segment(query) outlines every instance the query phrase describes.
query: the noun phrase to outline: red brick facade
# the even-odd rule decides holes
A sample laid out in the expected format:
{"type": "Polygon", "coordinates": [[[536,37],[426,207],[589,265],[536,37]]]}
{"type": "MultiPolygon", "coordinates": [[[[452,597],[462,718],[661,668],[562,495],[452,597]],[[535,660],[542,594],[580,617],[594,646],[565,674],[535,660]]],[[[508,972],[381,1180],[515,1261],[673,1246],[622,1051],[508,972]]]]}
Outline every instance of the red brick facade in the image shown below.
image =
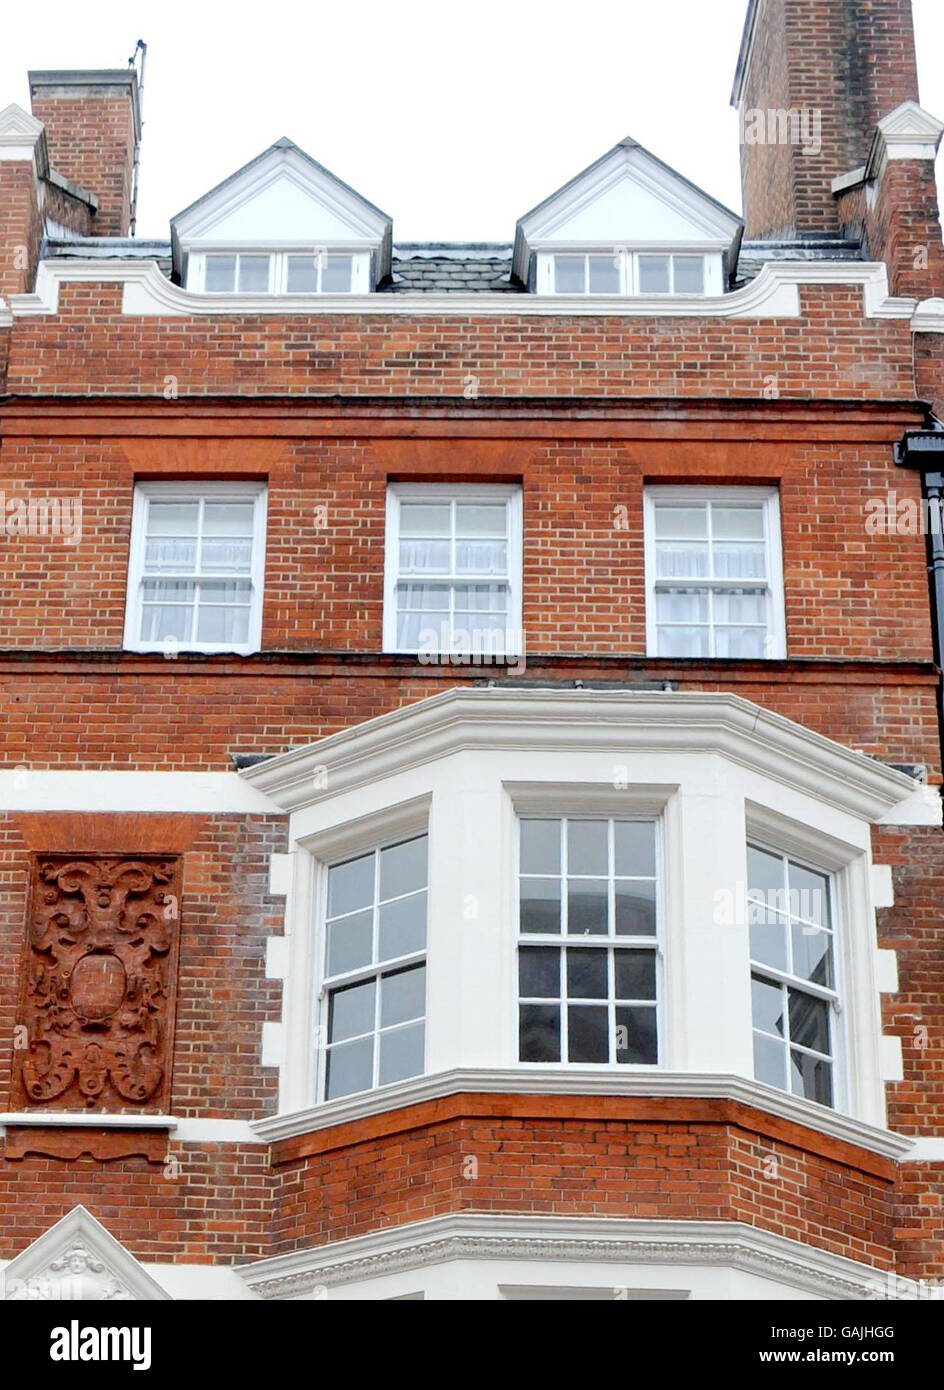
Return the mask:
{"type": "MultiPolygon", "coordinates": [[[[0,495],[81,498],[81,536],[71,545],[28,534],[0,541],[0,713],[5,768],[21,771],[230,773],[233,754],[279,754],[455,686],[504,679],[502,672],[423,664],[383,652],[385,498],[390,481],[512,482],[522,485],[526,682],[671,681],[684,690],[731,692],[883,763],[922,766],[932,787],[942,784],[938,689],[924,537],[865,532],[868,499],[921,500],[920,475],[895,465],[893,446],[944,398],[944,336],[913,333],[907,316],[869,316],[861,283],[801,284],[799,317],[556,315],[397,312],[143,316],[123,312],[123,286],[106,275],[60,283],[57,312],[0,314],[0,495]],[[647,656],[643,488],[655,483],[760,484],[780,491],[787,658],[773,661],[677,660],[647,656]],[[264,479],[269,505],[261,651],[252,656],[139,654],[123,646],[135,482],[179,478],[264,479]]],[[[733,1100],[461,1094],[271,1143],[178,1139],[171,1133],[97,1126],[94,1103],[76,1128],[8,1124],[0,1165],[0,1260],[11,1259],[81,1202],[139,1259],[170,1264],[241,1264],[452,1212],[740,1222],[909,1279],[944,1280],[941,1162],[901,1161],[733,1100]]],[[[254,1121],[278,1112],[277,1070],[259,1063],[263,1025],[281,1019],[282,981],[266,974],[266,940],[283,932],[285,899],[269,889],[270,856],[288,849],[286,816],[253,812],[78,811],[68,800],[52,810],[0,809],[0,1113],[23,1106],[12,1086],[29,882],[37,854],[179,854],[184,877],[169,1113],[181,1119],[254,1121]]],[[[887,262],[892,296],[944,295],[944,259],[930,162],[890,162],[871,210],[855,191],[836,201],[829,183],[865,161],[877,119],[917,93],[908,0],[767,0],[747,71],[745,106],[822,108],[824,149],[817,159],[778,145],[744,151],[747,236],[863,229],[869,257],[887,262]]],[[[897,953],[899,991],[882,995],[884,1032],[902,1040],[904,1080],[887,1084],[888,1130],[944,1144],[944,977],[939,942],[944,846],[938,826],[877,826],[871,857],[893,869],[894,906],[878,910],[879,946],[897,953]]],[[[45,124],[51,167],[98,196],[91,234],[122,236],[128,227],[136,127],[127,90],[34,85],[33,112],[45,124]]],[[[40,219],[31,165],[0,162],[0,296],[24,294],[34,285],[40,219]]]]}

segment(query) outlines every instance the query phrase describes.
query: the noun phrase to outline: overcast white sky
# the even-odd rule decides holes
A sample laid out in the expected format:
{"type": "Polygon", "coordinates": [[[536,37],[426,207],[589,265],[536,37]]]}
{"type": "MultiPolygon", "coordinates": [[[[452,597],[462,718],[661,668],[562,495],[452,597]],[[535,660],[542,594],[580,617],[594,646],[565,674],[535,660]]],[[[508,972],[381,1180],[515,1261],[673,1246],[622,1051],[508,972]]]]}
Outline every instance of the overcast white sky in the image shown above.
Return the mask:
{"type": "MultiPolygon", "coordinates": [[[[181,7],[134,7],[116,0],[46,0],[42,6],[7,5],[0,62],[0,107],[14,100],[28,109],[27,68],[123,67],[138,37],[148,42],[138,234],[166,237],[170,217],[284,134],[393,217],[396,240],[511,240],[515,219],[628,134],[732,208],[740,209],[736,115],[728,104],[747,0],[584,0],[574,9],[537,0],[485,0],[453,6],[440,0],[372,0],[324,5],[285,0],[274,8],[193,1],[181,7]]],[[[944,5],[941,0],[914,0],[923,104],[944,119],[944,5]]]]}

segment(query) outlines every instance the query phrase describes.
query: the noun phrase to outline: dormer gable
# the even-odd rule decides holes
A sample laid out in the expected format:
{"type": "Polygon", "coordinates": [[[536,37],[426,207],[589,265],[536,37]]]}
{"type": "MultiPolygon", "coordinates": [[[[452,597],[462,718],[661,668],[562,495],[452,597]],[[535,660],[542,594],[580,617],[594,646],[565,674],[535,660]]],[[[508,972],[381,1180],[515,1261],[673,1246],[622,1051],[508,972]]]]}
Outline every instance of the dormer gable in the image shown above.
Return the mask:
{"type": "Polygon", "coordinates": [[[174,273],[187,288],[208,292],[256,294],[369,292],[390,272],[392,219],[284,137],[172,219],[171,225],[174,273]]]}
{"type": "Polygon", "coordinates": [[[517,225],[513,267],[515,275],[536,292],[617,295],[644,294],[721,294],[727,286],[730,267],[734,264],[742,230],[741,219],[628,137],[521,218],[517,225]]]}

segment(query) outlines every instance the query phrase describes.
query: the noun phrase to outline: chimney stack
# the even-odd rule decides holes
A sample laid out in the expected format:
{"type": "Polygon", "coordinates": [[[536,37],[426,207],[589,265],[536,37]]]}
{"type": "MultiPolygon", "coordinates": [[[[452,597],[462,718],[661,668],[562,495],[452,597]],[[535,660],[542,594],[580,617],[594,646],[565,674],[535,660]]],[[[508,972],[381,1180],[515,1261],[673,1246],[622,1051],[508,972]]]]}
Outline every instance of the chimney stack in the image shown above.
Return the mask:
{"type": "Polygon", "coordinates": [[[911,0],[750,0],[732,100],[740,115],[742,185],[747,239],[840,234],[840,220],[831,182],[867,164],[878,121],[904,103],[919,100],[911,0]]]}
{"type": "Polygon", "coordinates": [[[134,169],[136,152],[141,134],[141,116],[138,74],[133,68],[113,70],[65,71],[33,71],[28,74],[33,115],[44,124],[50,164],[58,173],[97,196],[97,209],[91,220],[90,234],[100,236],[128,236],[133,214],[134,169]]]}

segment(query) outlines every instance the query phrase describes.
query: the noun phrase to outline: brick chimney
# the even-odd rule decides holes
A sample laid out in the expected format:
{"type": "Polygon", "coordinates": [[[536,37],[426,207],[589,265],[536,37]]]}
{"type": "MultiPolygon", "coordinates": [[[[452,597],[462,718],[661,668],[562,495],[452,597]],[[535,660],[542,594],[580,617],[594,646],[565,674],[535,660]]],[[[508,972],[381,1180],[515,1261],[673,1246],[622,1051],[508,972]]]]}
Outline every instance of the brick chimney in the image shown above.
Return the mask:
{"type": "Polygon", "coordinates": [[[136,152],[141,133],[140,98],[137,73],[129,68],[116,70],[63,71],[33,71],[28,74],[33,115],[43,123],[50,163],[57,173],[97,195],[98,207],[92,219],[91,234],[102,236],[128,236],[133,213],[134,168],[136,152]]]}
{"type": "Polygon", "coordinates": [[[911,0],[750,0],[732,100],[740,115],[742,183],[747,238],[840,234],[840,222],[831,182],[867,164],[878,121],[904,103],[919,99],[911,0]]]}

